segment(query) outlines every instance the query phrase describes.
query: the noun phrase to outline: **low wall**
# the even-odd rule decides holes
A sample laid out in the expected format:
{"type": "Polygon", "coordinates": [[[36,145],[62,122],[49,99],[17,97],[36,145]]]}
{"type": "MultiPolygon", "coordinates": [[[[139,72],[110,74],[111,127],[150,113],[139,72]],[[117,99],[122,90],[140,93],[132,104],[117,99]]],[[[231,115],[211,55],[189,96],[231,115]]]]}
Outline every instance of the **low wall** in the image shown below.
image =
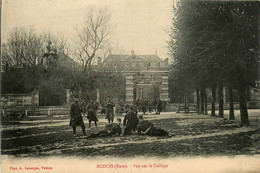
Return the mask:
{"type": "MultiPolygon", "coordinates": [[[[166,108],[167,113],[168,112],[172,112],[177,111],[177,105],[179,105],[179,110],[181,111],[185,111],[184,107],[184,103],[168,103],[165,108],[166,108]]],[[[260,109],[260,102],[248,102],[247,105],[248,109],[260,109]]],[[[197,110],[197,106],[196,103],[190,103],[189,106],[189,111],[195,111],[197,110]]],[[[240,103],[236,102],[234,104],[234,109],[239,109],[239,104],[240,103]]],[[[227,104],[224,104],[224,109],[227,110],[229,109],[229,103],[225,103],[227,104]]],[[[211,103],[208,103],[208,107],[207,105],[208,110],[211,110],[211,103]]],[[[219,108],[219,104],[216,104],[215,109],[218,110],[219,108]]]]}
{"type": "Polygon", "coordinates": [[[5,109],[11,107],[26,107],[39,106],[39,92],[37,91],[35,92],[30,93],[16,94],[2,94],[1,97],[1,108],[5,109]]]}
{"type": "Polygon", "coordinates": [[[16,107],[9,107],[3,110],[2,111],[2,115],[5,116],[69,116],[70,110],[71,109],[67,106],[63,106],[57,107],[57,106],[39,107],[24,107],[18,106],[16,107]]]}

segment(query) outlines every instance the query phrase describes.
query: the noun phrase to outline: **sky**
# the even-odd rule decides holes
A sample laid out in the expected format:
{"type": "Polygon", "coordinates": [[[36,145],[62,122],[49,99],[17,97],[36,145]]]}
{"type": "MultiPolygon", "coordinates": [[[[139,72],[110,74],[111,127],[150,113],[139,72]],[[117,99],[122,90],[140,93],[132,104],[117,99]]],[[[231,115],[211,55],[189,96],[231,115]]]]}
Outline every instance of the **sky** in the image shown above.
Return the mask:
{"type": "Polygon", "coordinates": [[[112,16],[110,21],[113,26],[113,32],[111,36],[111,42],[123,52],[129,54],[132,49],[138,54],[142,55],[147,54],[155,54],[156,50],[158,56],[163,59],[167,58],[167,43],[168,37],[165,29],[169,28],[171,24],[172,12],[172,6],[173,0],[3,0],[2,5],[1,35],[2,43],[6,41],[11,30],[16,27],[34,27],[39,32],[50,32],[55,35],[59,35],[62,34],[69,42],[73,43],[73,40],[76,36],[76,28],[81,26],[87,9],[89,7],[99,8],[100,7],[107,7],[110,11],[112,16]]]}

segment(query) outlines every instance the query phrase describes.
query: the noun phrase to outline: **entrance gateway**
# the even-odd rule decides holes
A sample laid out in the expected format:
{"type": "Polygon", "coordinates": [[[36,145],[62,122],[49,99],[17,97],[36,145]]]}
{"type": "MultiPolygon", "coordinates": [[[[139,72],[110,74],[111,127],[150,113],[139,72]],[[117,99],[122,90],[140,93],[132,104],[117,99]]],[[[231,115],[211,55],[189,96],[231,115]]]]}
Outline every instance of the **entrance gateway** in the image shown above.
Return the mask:
{"type": "Polygon", "coordinates": [[[133,50],[130,55],[109,55],[104,63],[111,65],[117,68],[125,76],[126,82],[126,90],[125,94],[127,103],[132,104],[134,100],[141,99],[150,99],[159,98],[165,101],[169,101],[168,84],[168,76],[169,72],[168,63],[168,59],[163,60],[158,57],[157,54],[151,55],[136,55],[133,50]]]}

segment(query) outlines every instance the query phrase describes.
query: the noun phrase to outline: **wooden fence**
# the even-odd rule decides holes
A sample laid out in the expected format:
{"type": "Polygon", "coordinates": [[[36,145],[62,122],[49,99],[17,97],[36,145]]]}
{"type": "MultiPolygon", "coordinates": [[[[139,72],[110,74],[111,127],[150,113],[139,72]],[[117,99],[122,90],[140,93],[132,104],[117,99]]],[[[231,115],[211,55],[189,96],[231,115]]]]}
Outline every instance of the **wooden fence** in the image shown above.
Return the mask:
{"type": "Polygon", "coordinates": [[[13,107],[32,107],[39,106],[39,92],[37,91],[35,92],[30,93],[16,94],[5,94],[1,95],[1,106],[3,109],[13,107]]]}

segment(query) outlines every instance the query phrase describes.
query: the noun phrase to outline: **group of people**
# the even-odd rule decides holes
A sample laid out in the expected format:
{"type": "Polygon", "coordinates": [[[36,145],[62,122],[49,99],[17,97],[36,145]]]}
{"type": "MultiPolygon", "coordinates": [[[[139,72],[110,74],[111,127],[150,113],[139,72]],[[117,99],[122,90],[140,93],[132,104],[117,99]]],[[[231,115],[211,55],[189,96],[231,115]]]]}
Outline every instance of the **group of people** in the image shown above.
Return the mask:
{"type": "MultiPolygon", "coordinates": [[[[148,112],[150,113],[154,111],[157,113],[155,114],[160,114],[164,109],[166,102],[162,101],[158,98],[159,99],[138,99],[135,101],[133,106],[137,113],[138,112],[143,112],[141,113],[146,114],[148,112]]],[[[120,100],[118,104],[118,107],[117,112],[122,115],[122,113],[126,112],[126,110],[128,110],[130,105],[126,103],[126,105],[123,100],[120,100]]]]}
{"type": "MultiPolygon", "coordinates": [[[[98,119],[97,112],[99,106],[97,102],[93,100],[90,100],[90,103],[86,105],[85,101],[81,102],[80,103],[79,98],[77,95],[74,97],[74,101],[71,105],[70,110],[70,117],[71,117],[69,126],[70,125],[73,128],[74,136],[76,136],[76,128],[77,126],[81,126],[84,135],[86,134],[85,130],[85,126],[83,120],[83,116],[87,114],[87,116],[86,116],[89,122],[89,129],[91,126],[91,122],[94,121],[96,128],[97,126],[98,119]]],[[[115,105],[111,99],[109,98],[108,97],[106,115],[106,119],[108,119],[108,123],[113,122],[114,118],[114,113],[113,108],[115,105]]]]}
{"type": "MultiPolygon", "coordinates": [[[[121,135],[129,135],[136,132],[137,134],[141,135],[141,134],[153,136],[172,136],[167,132],[160,128],[155,127],[152,123],[146,120],[143,120],[143,116],[141,114],[138,118],[138,113],[135,106],[129,106],[124,117],[123,122],[124,129],[122,133],[121,126],[121,118],[117,118],[117,120],[115,123],[113,122],[114,118],[114,109],[113,109],[115,105],[109,97],[105,105],[107,106],[106,113],[106,119],[108,120],[108,124],[106,124],[104,129],[95,134],[91,134],[87,137],[95,137],[112,136],[116,134],[121,135]]],[[[87,113],[87,117],[89,121],[89,128],[91,125],[91,121],[95,121],[95,125],[97,128],[97,123],[98,119],[97,115],[98,105],[95,101],[91,100],[89,104],[85,106],[79,103],[79,98],[75,95],[74,102],[71,106],[70,111],[70,125],[73,129],[74,136],[76,136],[76,127],[81,126],[84,135],[86,135],[85,127],[82,114],[87,113]]]]}
{"type": "Polygon", "coordinates": [[[157,99],[138,99],[135,104],[136,104],[137,108],[138,108],[139,112],[143,112],[143,114],[144,114],[149,111],[149,113],[153,112],[154,111],[157,113],[155,114],[160,114],[162,112],[163,108],[164,102],[162,102],[159,98],[157,99]]]}

